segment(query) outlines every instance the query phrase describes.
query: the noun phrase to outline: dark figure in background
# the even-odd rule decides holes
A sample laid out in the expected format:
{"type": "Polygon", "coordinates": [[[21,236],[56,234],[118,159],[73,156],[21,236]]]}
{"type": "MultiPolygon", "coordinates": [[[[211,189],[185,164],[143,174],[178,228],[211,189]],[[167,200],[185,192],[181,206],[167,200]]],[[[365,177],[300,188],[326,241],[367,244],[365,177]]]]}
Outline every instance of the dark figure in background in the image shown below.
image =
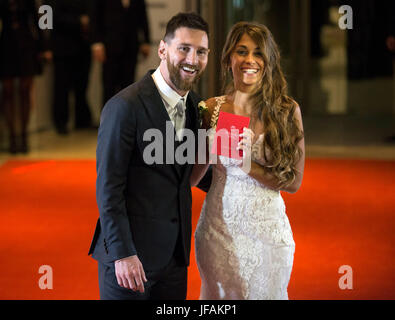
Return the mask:
{"type": "Polygon", "coordinates": [[[386,24],[385,22],[387,32],[386,33],[386,42],[387,48],[391,54],[393,60],[394,56],[395,50],[395,20],[393,16],[395,9],[395,4],[391,1],[389,5],[389,10],[387,11],[386,22],[386,24]]]}
{"type": "Polygon", "coordinates": [[[0,78],[2,82],[3,93],[2,102],[5,118],[9,133],[9,153],[28,152],[27,130],[29,122],[31,107],[31,93],[33,85],[33,77],[42,72],[42,66],[40,62],[40,56],[43,57],[48,53],[44,53],[45,41],[42,33],[38,26],[38,19],[37,10],[34,0],[0,0],[0,17],[3,26],[0,38],[0,78]],[[16,107],[15,90],[16,80],[19,80],[18,92],[20,109],[19,113],[16,107]]]}
{"type": "Polygon", "coordinates": [[[66,134],[69,117],[69,95],[70,91],[74,91],[75,101],[75,129],[91,127],[91,113],[87,102],[86,93],[88,83],[91,60],[91,55],[89,35],[90,20],[88,14],[89,0],[53,0],[47,2],[53,8],[54,22],[54,28],[51,32],[51,48],[53,52],[54,66],[54,81],[53,118],[56,129],[59,134],[66,134]]]}
{"type": "Polygon", "coordinates": [[[366,0],[364,1],[350,0],[346,3],[351,6],[353,10],[354,21],[353,29],[347,31],[347,45],[348,79],[352,80],[371,79],[377,77],[392,77],[393,73],[392,66],[392,57],[386,45],[388,37],[388,19],[393,20],[393,1],[382,1],[366,0]]]}
{"type": "MultiPolygon", "coordinates": [[[[387,12],[386,27],[387,27],[386,40],[386,45],[389,52],[392,58],[393,69],[393,73],[394,73],[394,69],[395,63],[394,59],[395,55],[395,18],[394,20],[393,15],[395,8],[395,4],[392,2],[390,2],[389,9],[387,12]]],[[[395,134],[385,138],[386,142],[395,143],[395,134]]],[[[392,80],[395,81],[395,79],[392,80]]]]}
{"type": "Polygon", "coordinates": [[[322,47],[321,34],[322,27],[329,22],[328,12],[330,7],[330,4],[328,0],[321,0],[319,1],[311,1],[310,3],[311,9],[311,13],[310,17],[311,21],[311,26],[310,30],[311,34],[311,57],[316,58],[321,58],[325,56],[324,48],[322,47]]]}
{"type": "Polygon", "coordinates": [[[149,28],[145,2],[144,0],[93,0],[91,10],[92,44],[93,55],[95,59],[103,63],[103,90],[104,88],[103,104],[119,91],[134,82],[138,53],[141,52],[146,58],[149,54],[149,45],[150,41],[149,28]]]}

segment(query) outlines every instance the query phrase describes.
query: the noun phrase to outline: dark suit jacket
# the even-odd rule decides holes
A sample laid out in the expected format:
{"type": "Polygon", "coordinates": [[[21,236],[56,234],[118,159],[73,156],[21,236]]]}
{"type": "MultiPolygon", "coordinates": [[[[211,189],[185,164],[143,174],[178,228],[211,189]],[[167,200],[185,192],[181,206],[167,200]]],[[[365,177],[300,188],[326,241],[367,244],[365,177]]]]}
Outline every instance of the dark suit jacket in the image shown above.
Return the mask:
{"type": "Polygon", "coordinates": [[[32,75],[41,74],[42,70],[41,62],[38,57],[39,53],[48,49],[48,42],[45,37],[43,31],[39,28],[38,23],[39,19],[38,14],[38,10],[34,0],[17,0],[12,3],[7,0],[0,0],[0,23],[3,27],[0,31],[0,76],[9,77],[31,76],[32,75]]]}
{"type": "Polygon", "coordinates": [[[105,44],[107,52],[120,53],[126,50],[137,53],[140,43],[150,43],[149,27],[145,2],[144,0],[130,0],[130,4],[129,8],[123,8],[121,0],[91,0],[90,12],[92,33],[92,43],[101,42],[105,44]]]}
{"type": "MultiPolygon", "coordinates": [[[[96,259],[104,263],[108,263],[129,256],[137,254],[146,270],[159,270],[168,264],[174,252],[177,240],[180,234],[184,263],[188,266],[191,241],[191,205],[192,199],[189,179],[193,165],[166,164],[166,122],[170,120],[151,75],[151,70],[143,79],[126,88],[109,100],[103,108],[98,136],[97,155],[97,200],[100,216],[89,253],[96,259]],[[153,128],[159,129],[163,136],[163,164],[147,165],[143,159],[144,148],[153,141],[143,141],[144,132],[153,128]]],[[[194,92],[189,92],[187,102],[187,115],[186,126],[197,133],[198,125],[197,105],[201,99],[194,92]]]]}
{"type": "Polygon", "coordinates": [[[53,30],[50,30],[50,45],[55,57],[76,56],[83,54],[90,53],[90,36],[89,31],[84,33],[81,26],[80,17],[83,15],[89,15],[89,0],[48,0],[47,3],[52,7],[53,11],[54,26],[53,30]]]}

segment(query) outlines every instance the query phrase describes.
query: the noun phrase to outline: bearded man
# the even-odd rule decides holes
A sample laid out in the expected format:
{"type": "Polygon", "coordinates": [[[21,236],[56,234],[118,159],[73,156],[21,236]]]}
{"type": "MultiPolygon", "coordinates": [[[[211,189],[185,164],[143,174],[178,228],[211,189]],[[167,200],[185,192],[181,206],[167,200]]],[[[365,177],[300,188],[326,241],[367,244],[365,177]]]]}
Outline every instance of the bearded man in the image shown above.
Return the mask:
{"type": "MultiPolygon", "coordinates": [[[[183,143],[182,129],[189,129],[197,136],[199,125],[197,106],[201,99],[191,90],[206,67],[208,60],[208,24],[196,13],[179,13],[168,22],[165,35],[157,50],[161,61],[157,70],[150,70],[143,79],[127,87],[110,99],[105,105],[102,112],[98,136],[97,153],[97,173],[96,194],[100,217],[97,223],[89,254],[98,261],[100,299],[132,300],[167,299],[185,300],[187,287],[187,268],[189,261],[191,242],[191,216],[192,198],[189,180],[193,164],[166,163],[166,123],[171,121],[175,130],[175,146],[183,143]],[[144,149],[150,142],[143,138],[145,132],[153,128],[158,129],[165,138],[163,148],[164,162],[147,164],[143,158],[144,149]]],[[[199,187],[203,190],[207,191],[211,178],[209,174],[199,187]]]]}

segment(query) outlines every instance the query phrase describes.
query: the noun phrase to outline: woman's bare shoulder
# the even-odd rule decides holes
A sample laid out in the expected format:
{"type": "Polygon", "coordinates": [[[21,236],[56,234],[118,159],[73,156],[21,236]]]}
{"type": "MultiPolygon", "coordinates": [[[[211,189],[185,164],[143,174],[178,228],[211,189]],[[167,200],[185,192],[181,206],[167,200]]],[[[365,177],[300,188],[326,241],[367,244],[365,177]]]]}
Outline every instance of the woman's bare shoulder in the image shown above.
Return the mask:
{"type": "Polygon", "coordinates": [[[292,102],[295,107],[294,114],[295,117],[299,120],[301,120],[302,116],[302,112],[299,104],[293,99],[291,99],[292,102]]]}

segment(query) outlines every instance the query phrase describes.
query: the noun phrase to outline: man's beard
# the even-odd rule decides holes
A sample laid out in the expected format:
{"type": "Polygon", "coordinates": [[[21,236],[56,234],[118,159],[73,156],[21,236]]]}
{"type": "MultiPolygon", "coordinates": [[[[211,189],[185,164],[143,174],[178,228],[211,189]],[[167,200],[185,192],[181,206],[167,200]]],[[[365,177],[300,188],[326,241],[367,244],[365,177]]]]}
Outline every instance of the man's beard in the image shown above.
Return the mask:
{"type": "Polygon", "coordinates": [[[178,90],[184,91],[188,91],[192,90],[194,86],[199,80],[202,72],[200,70],[198,66],[193,66],[185,64],[180,64],[176,66],[171,63],[170,59],[166,59],[167,61],[167,67],[169,72],[169,76],[171,81],[175,86],[178,90]],[[185,80],[181,77],[180,73],[182,66],[193,67],[197,69],[196,74],[193,79],[192,81],[185,80]]]}

